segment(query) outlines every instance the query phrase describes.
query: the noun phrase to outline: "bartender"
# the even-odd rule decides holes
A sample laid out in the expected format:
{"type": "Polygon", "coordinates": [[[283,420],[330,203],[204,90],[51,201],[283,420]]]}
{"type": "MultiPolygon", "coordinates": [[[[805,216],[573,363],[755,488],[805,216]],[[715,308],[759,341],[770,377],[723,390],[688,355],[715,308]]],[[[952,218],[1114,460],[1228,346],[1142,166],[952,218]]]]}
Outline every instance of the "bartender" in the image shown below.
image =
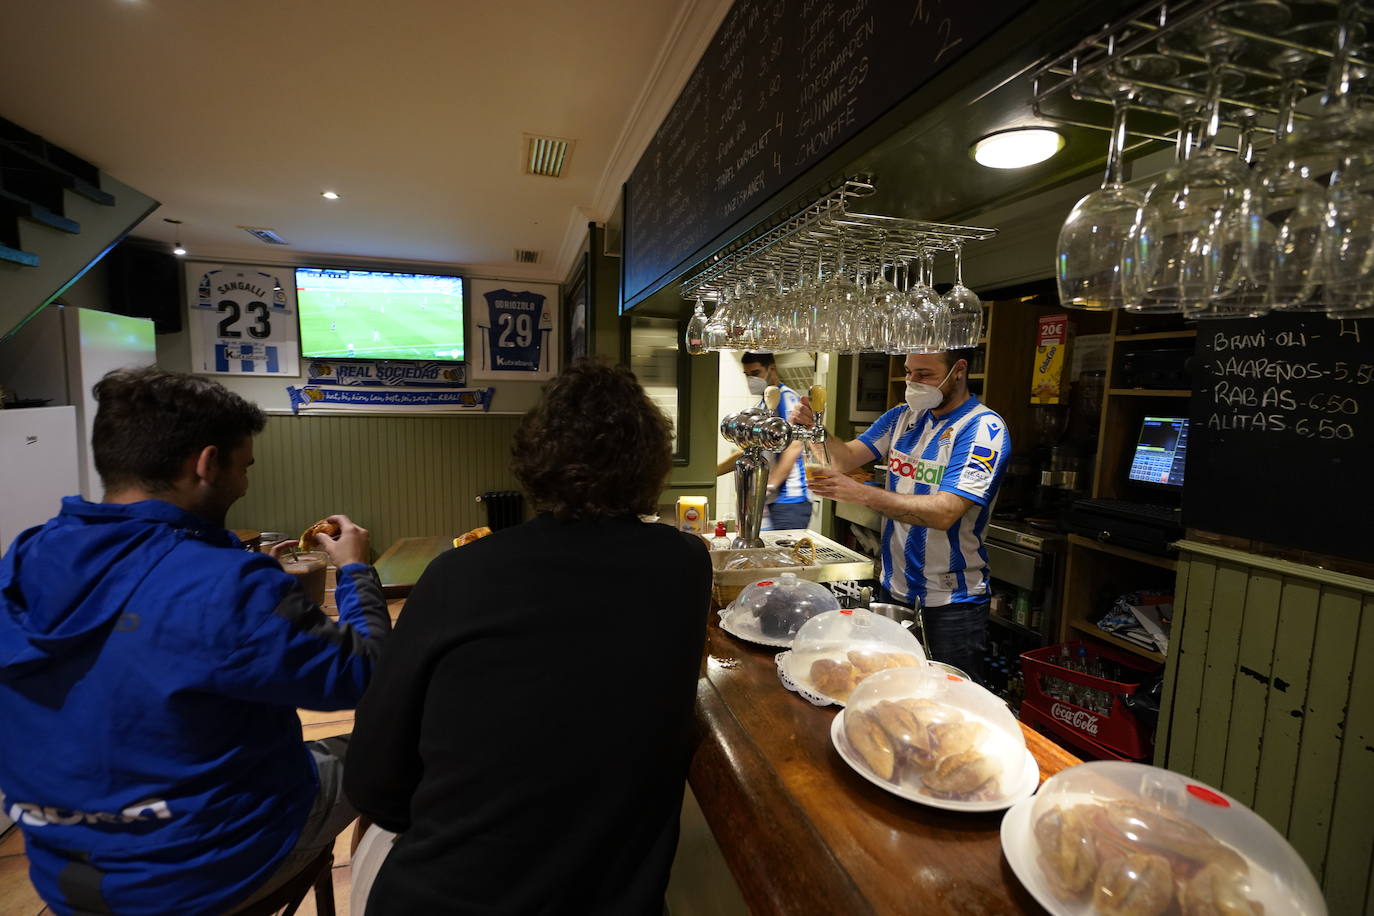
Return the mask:
{"type": "MultiPolygon", "coordinates": [[[[893,603],[921,608],[930,655],[981,680],[990,590],[983,536],[1012,445],[1003,419],[967,391],[970,350],[907,355],[905,403],[887,411],[857,440],[830,445],[834,474],[810,479],[811,489],[820,496],[867,506],[886,518],[882,533],[882,575],[880,595],[893,603]],[[877,459],[888,465],[884,488],[867,485],[845,475],[847,471],[877,459]]],[[[810,425],[815,421],[807,397],[790,416],[792,422],[810,425]]]]}
{"type": "MultiPolygon", "coordinates": [[[[802,460],[802,444],[794,441],[780,452],[769,453],[771,463],[766,490],[766,514],[760,530],[801,530],[808,529],[811,513],[808,488],[802,460]]],[[[779,388],[780,398],[774,415],[785,418],[800,405],[796,391],[781,382],[774,358],[771,354],[746,352],[740,362],[751,394],[760,396],[758,407],[767,409],[763,396],[768,386],[779,388]]],[[[736,460],[743,452],[736,451],[717,465],[717,476],[733,472],[736,460]]]]}

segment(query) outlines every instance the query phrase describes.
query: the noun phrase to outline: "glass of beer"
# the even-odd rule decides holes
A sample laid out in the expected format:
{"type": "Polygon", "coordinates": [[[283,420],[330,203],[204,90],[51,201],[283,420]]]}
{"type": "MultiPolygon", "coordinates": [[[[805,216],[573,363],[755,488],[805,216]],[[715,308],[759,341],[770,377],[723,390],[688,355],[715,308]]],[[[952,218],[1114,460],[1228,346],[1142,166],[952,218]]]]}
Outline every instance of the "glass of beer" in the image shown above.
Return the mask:
{"type": "Polygon", "coordinates": [[[830,454],[825,442],[803,441],[803,466],[808,481],[814,481],[835,475],[830,454]]]}
{"type": "Polygon", "coordinates": [[[284,571],[298,579],[308,600],[317,605],[322,605],[324,601],[328,555],[320,551],[308,551],[283,554],[279,559],[284,571]]]}

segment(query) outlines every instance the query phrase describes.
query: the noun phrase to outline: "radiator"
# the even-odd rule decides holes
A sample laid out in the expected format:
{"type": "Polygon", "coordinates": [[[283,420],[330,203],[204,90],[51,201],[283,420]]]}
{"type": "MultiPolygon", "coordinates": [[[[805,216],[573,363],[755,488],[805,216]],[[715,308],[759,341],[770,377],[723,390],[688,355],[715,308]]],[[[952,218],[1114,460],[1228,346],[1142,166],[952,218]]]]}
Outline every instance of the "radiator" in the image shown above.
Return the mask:
{"type": "Polygon", "coordinates": [[[520,524],[524,519],[523,495],[520,491],[488,491],[477,497],[477,501],[485,506],[487,517],[487,526],[494,531],[520,524]]]}

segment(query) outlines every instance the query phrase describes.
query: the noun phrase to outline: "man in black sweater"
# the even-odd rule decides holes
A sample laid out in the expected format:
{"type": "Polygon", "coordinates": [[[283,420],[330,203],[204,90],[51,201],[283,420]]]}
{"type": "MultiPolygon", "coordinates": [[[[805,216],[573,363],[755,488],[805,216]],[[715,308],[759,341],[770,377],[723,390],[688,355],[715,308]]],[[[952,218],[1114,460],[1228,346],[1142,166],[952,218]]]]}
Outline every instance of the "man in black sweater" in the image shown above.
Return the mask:
{"type": "Polygon", "coordinates": [[[381,826],[400,834],[373,886],[366,913],[659,914],[677,841],[678,817],[692,744],[692,712],[711,583],[710,561],[701,540],[636,516],[653,512],[672,461],[669,425],[628,370],[580,361],[558,376],[515,435],[514,469],[540,514],[528,522],[444,554],[433,562],[411,594],[371,688],[359,707],[345,783],[355,806],[381,826]]]}

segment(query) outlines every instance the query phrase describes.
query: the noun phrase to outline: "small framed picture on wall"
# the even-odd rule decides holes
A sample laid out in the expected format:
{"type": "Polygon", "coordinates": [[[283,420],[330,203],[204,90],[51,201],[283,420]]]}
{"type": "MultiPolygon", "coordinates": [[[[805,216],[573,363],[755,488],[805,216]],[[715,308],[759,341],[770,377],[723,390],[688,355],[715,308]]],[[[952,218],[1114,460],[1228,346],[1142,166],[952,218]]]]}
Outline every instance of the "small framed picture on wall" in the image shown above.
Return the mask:
{"type": "Polygon", "coordinates": [[[592,258],[590,252],[584,252],[568,285],[565,306],[566,321],[565,350],[567,362],[590,355],[591,351],[592,304],[591,300],[592,278],[592,258]]]}

